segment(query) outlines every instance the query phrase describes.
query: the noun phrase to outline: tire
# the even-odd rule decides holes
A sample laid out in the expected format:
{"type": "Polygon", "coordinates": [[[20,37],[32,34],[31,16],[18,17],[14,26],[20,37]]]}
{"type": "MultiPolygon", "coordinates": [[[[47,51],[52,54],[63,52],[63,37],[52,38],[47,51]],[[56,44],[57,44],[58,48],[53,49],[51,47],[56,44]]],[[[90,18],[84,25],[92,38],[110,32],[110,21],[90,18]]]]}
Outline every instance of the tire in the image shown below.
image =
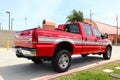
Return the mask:
{"type": "Polygon", "coordinates": [[[60,51],[57,50],[53,58],[52,59],[52,63],[53,69],[57,72],[64,72],[68,70],[71,64],[71,56],[69,51],[65,50],[58,50],[60,51]]]}
{"type": "Polygon", "coordinates": [[[108,60],[111,58],[111,52],[112,50],[110,46],[109,45],[106,49],[106,53],[103,54],[103,59],[108,60]]]}
{"type": "Polygon", "coordinates": [[[43,62],[43,60],[38,58],[32,58],[34,59],[30,59],[36,64],[44,63],[43,62]]]}
{"type": "Polygon", "coordinates": [[[87,57],[89,55],[87,54],[81,54],[82,57],[87,57]]]}

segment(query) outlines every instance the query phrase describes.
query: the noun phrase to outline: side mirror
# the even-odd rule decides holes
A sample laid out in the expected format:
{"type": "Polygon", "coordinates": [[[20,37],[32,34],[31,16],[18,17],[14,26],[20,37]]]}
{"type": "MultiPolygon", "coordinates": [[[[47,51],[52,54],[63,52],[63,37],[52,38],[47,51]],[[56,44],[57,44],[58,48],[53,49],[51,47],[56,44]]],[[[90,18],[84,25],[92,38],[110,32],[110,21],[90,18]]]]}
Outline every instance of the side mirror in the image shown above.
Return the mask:
{"type": "Polygon", "coordinates": [[[103,35],[107,38],[108,38],[108,34],[106,33],[103,35]]]}
{"type": "Polygon", "coordinates": [[[108,34],[106,33],[103,35],[101,35],[102,39],[107,39],[108,38],[108,34]]]}

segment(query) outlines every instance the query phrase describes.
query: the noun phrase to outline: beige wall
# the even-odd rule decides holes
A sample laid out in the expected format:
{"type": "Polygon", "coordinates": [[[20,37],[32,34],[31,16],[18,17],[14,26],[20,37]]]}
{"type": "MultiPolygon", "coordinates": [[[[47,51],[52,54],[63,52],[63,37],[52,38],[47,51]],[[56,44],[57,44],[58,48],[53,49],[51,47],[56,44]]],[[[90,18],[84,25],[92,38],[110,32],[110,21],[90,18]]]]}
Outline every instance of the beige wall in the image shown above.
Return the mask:
{"type": "Polygon", "coordinates": [[[14,45],[15,33],[17,32],[13,31],[1,30],[0,31],[0,47],[6,47],[7,40],[11,41],[10,42],[10,47],[13,47],[14,45]]]}

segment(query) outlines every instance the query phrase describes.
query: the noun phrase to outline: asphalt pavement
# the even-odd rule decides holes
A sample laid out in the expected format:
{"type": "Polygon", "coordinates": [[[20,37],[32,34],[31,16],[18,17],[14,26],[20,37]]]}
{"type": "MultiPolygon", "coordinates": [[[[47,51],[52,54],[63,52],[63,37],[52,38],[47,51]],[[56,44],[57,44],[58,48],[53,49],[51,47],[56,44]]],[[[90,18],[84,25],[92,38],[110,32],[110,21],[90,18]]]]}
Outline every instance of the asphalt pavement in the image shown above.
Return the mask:
{"type": "Polygon", "coordinates": [[[99,65],[108,63],[113,61],[118,60],[120,59],[120,47],[116,46],[113,46],[112,56],[110,60],[103,60],[102,56],[96,55],[90,55],[86,58],[83,58],[79,55],[77,55],[73,56],[72,61],[71,67],[70,67],[69,71],[68,71],[64,73],[57,73],[52,69],[51,62],[46,62],[42,64],[37,64],[37,65],[32,62],[32,61],[22,58],[17,58],[15,54],[15,49],[12,48],[7,51],[7,49],[5,48],[0,48],[0,80],[36,80],[47,79],[62,75],[78,71],[92,67],[99,65]]]}

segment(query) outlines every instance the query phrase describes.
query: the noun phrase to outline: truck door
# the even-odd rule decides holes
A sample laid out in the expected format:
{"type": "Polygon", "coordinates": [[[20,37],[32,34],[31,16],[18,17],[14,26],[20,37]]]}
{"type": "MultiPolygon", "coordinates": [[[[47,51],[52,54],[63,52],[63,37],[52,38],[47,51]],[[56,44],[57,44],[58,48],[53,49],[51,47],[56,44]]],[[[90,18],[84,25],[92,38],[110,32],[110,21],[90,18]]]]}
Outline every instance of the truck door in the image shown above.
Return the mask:
{"type": "Polygon", "coordinates": [[[84,31],[83,42],[83,46],[82,53],[84,54],[95,53],[93,52],[97,49],[95,48],[98,47],[98,45],[97,47],[95,41],[96,43],[96,39],[94,35],[93,36],[92,27],[91,29],[90,25],[86,24],[84,24],[84,31]]]}
{"type": "Polygon", "coordinates": [[[100,31],[96,28],[93,28],[94,35],[95,35],[97,45],[96,43],[97,48],[96,46],[96,52],[99,52],[97,53],[102,52],[105,50],[105,46],[101,44],[105,43],[104,42],[104,41],[101,36],[102,35],[100,31]]]}

